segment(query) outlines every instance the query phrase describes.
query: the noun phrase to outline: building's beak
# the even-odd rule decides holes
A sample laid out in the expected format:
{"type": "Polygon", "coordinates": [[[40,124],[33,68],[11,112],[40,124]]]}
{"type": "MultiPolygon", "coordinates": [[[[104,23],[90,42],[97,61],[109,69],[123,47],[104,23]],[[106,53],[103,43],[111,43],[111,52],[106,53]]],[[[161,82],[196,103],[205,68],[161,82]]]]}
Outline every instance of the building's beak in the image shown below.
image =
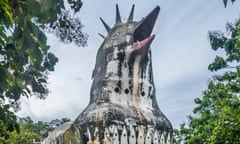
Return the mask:
{"type": "Polygon", "coordinates": [[[159,13],[160,11],[160,7],[158,6],[154,9],[153,9],[151,13],[146,16],[142,21],[141,20],[134,32],[134,50],[136,50],[139,54],[144,55],[148,50],[154,38],[154,35],[151,35],[152,31],[159,13]]]}

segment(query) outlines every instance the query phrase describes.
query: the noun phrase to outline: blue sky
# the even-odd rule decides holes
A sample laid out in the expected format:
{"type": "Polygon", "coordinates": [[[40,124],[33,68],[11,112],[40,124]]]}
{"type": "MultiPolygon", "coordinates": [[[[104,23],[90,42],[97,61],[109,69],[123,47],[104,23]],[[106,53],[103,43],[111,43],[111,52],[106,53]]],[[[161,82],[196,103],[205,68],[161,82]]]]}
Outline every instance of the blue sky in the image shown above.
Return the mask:
{"type": "Polygon", "coordinates": [[[49,121],[55,118],[70,117],[73,121],[87,105],[90,97],[91,75],[95,62],[96,52],[103,40],[97,33],[107,34],[98,17],[102,17],[109,25],[113,25],[115,20],[115,4],[118,3],[123,21],[126,20],[129,14],[132,4],[135,4],[135,13],[134,20],[139,21],[145,16],[157,5],[162,8],[153,32],[156,36],[151,47],[153,55],[152,57],[157,99],[160,108],[170,120],[175,128],[183,122],[187,121],[187,115],[191,114],[194,104],[193,99],[201,96],[203,91],[207,87],[207,83],[210,79],[212,74],[207,70],[208,64],[212,62],[217,53],[211,50],[207,34],[209,30],[220,30],[224,31],[226,22],[233,22],[240,17],[240,3],[238,0],[234,5],[230,5],[225,9],[222,0],[155,0],[142,1],[136,0],[103,0],[99,1],[89,0],[83,0],[83,7],[78,15],[85,26],[83,30],[89,34],[88,47],[80,48],[72,44],[63,44],[56,38],[52,34],[48,34],[48,41],[52,50],[60,60],[56,67],[55,72],[51,73],[48,86],[51,92],[46,100],[40,100],[33,97],[29,99],[22,99],[22,110],[17,114],[20,116],[30,116],[35,120],[49,121]]]}

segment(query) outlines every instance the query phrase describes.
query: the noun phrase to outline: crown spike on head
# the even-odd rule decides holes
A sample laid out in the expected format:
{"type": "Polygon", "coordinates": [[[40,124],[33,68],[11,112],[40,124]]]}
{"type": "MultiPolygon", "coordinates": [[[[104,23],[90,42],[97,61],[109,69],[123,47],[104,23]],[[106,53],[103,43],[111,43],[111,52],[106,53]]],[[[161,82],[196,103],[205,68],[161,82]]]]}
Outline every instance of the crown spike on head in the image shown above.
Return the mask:
{"type": "Polygon", "coordinates": [[[106,24],[104,20],[100,17],[100,19],[104,26],[108,33],[111,29],[107,24],[106,24]]]}
{"type": "Polygon", "coordinates": [[[121,22],[121,18],[118,6],[118,4],[116,4],[116,24],[122,23],[121,22]]]}
{"type": "Polygon", "coordinates": [[[133,3],[132,8],[130,14],[128,18],[128,22],[129,22],[133,21],[134,9],[135,5],[133,3]]]}
{"type": "Polygon", "coordinates": [[[100,37],[103,37],[101,38],[105,39],[105,36],[100,33],[98,33],[100,37]]]}

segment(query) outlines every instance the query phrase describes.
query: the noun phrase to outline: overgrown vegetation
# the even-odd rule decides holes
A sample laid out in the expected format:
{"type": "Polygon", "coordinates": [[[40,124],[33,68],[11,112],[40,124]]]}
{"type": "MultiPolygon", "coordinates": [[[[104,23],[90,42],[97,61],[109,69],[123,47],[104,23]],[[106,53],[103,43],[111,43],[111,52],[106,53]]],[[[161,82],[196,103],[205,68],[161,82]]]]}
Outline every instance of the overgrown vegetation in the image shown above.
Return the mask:
{"type": "MultiPolygon", "coordinates": [[[[208,69],[213,72],[214,71],[218,72],[218,75],[215,75],[209,83],[207,90],[205,90],[202,97],[194,100],[196,106],[193,111],[194,116],[189,116],[189,125],[183,124],[180,126],[180,130],[175,130],[176,139],[178,140],[178,143],[199,144],[207,143],[210,144],[239,144],[240,140],[240,18],[236,23],[232,24],[228,23],[226,26],[226,31],[225,33],[218,31],[209,32],[209,37],[211,46],[214,51],[220,50],[225,52],[224,56],[216,56],[216,57],[213,63],[209,65],[208,69]]],[[[227,0],[223,0],[225,6],[227,6],[227,0]]],[[[230,0],[233,2],[236,0],[230,0]]]]}
{"type": "Polygon", "coordinates": [[[83,26],[79,20],[74,17],[74,13],[78,13],[82,5],[81,0],[69,0],[67,1],[71,8],[71,11],[67,11],[64,4],[64,0],[1,0],[0,3],[0,76],[0,143],[5,143],[9,138],[9,132],[17,131],[17,133],[20,129],[15,117],[14,110],[19,110],[19,100],[22,96],[29,97],[34,95],[41,99],[45,99],[48,93],[47,85],[47,79],[50,71],[54,71],[54,65],[58,62],[58,58],[53,53],[49,52],[49,46],[47,43],[47,38],[43,30],[46,29],[54,33],[64,42],[72,42],[80,46],[86,46],[88,35],[82,32],[82,28],[83,26]]]}
{"type": "Polygon", "coordinates": [[[41,121],[35,122],[29,117],[23,117],[25,118],[20,118],[17,122],[19,126],[19,132],[15,131],[9,133],[9,139],[5,141],[5,143],[14,144],[32,144],[34,140],[35,141],[40,142],[40,141],[48,136],[48,132],[52,131],[55,128],[64,123],[70,121],[70,119],[66,118],[59,119],[55,119],[50,122],[45,122],[41,121]]]}

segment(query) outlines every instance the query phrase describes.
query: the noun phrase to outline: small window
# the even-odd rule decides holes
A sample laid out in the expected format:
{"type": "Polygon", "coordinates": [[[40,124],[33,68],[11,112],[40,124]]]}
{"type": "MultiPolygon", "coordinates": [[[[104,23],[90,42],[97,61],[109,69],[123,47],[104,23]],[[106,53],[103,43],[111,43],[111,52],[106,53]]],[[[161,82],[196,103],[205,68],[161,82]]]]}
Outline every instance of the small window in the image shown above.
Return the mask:
{"type": "Polygon", "coordinates": [[[117,87],[113,90],[117,93],[119,93],[120,89],[117,87]]]}
{"type": "Polygon", "coordinates": [[[126,95],[127,94],[129,93],[129,89],[125,89],[124,91],[126,95]]]}
{"type": "Polygon", "coordinates": [[[143,90],[141,93],[142,96],[145,96],[145,92],[143,90]]]}

